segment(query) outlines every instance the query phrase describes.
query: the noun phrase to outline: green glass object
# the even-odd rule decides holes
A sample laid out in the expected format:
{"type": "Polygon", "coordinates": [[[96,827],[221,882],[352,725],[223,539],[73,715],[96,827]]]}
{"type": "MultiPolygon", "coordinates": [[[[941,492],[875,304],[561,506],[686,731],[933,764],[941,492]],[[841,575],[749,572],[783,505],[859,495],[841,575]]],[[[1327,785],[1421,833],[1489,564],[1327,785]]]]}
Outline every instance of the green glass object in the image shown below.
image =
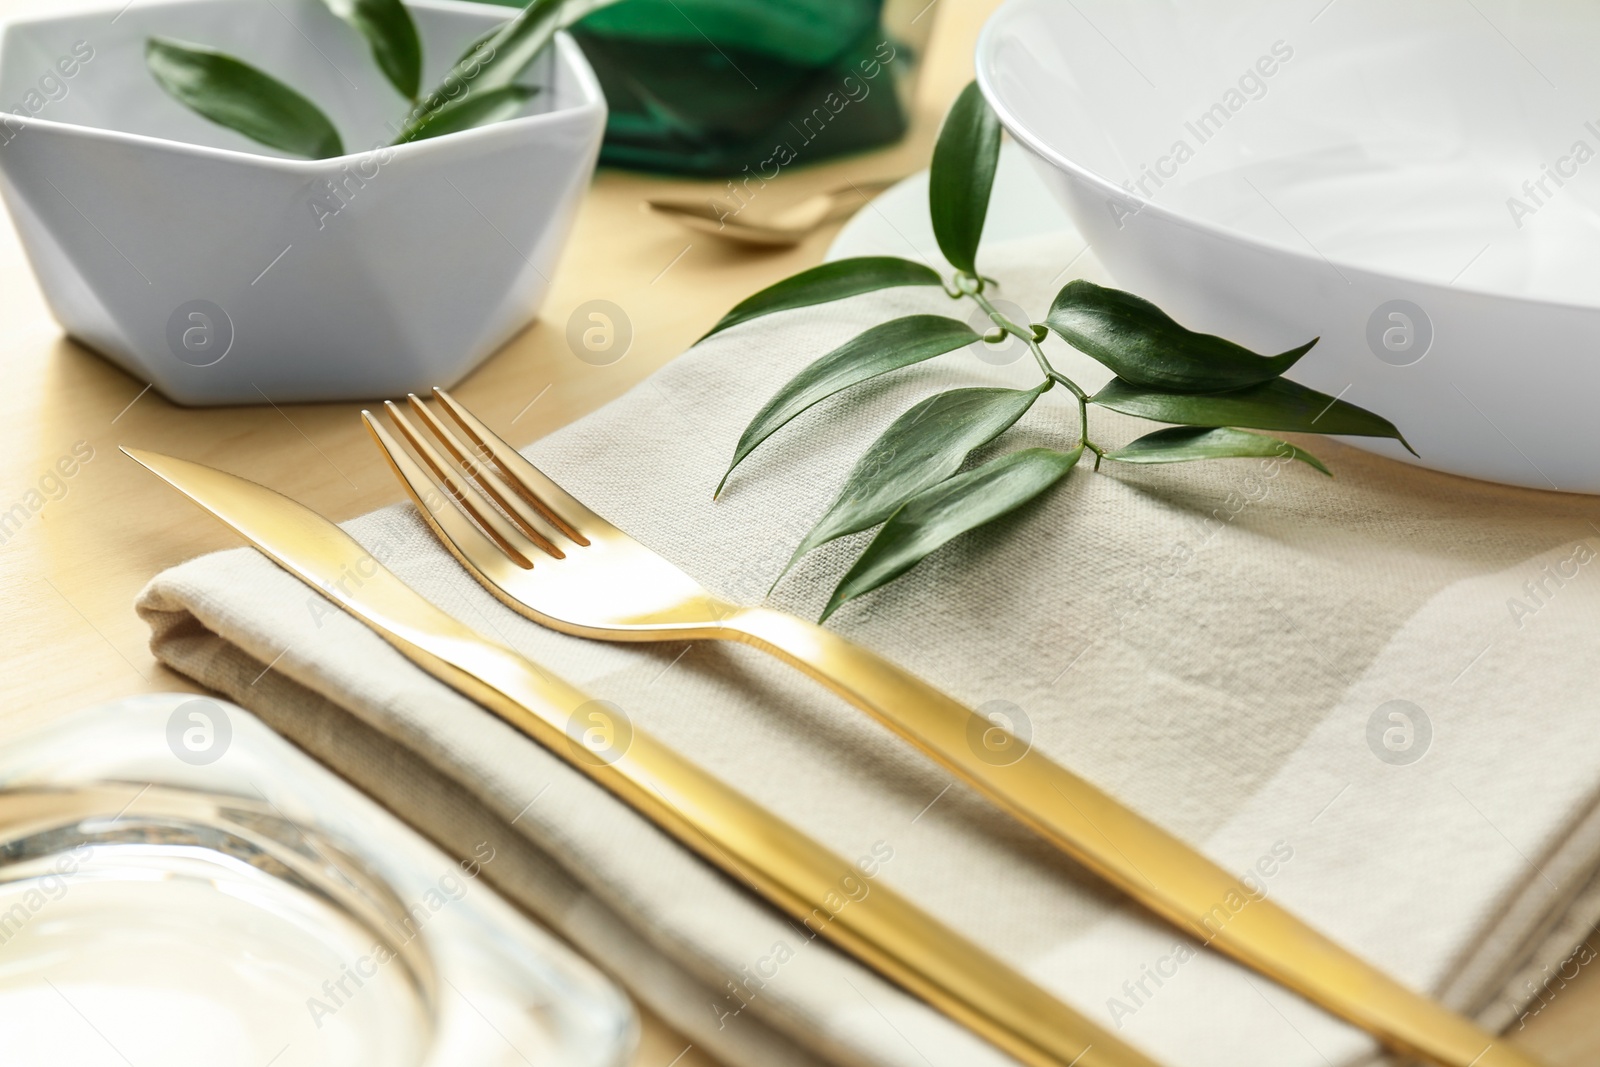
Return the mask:
{"type": "Polygon", "coordinates": [[[905,133],[915,70],[933,16],[926,0],[618,0],[588,14],[571,31],[597,73],[610,110],[601,163],[629,168],[705,176],[756,176],[769,180],[784,168],[892,143],[905,133]]]}

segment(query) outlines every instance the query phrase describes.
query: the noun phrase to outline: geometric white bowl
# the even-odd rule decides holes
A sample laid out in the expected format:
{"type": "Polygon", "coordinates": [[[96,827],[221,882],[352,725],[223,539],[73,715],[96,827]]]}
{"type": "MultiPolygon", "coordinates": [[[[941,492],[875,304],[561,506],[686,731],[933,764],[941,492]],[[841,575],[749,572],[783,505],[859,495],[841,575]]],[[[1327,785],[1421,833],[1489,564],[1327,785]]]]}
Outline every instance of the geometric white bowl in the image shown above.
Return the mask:
{"type": "MultiPolygon", "coordinates": [[[[0,188],[51,309],[68,333],[181,404],[220,404],[377,398],[457,380],[535,317],[596,160],[607,111],[594,75],[572,40],[561,34],[521,81],[542,87],[521,117],[431,140],[385,148],[408,105],[380,74],[363,40],[318,0],[184,0],[13,22],[0,43],[0,188]],[[144,41],[152,34],[193,41],[237,55],[305,93],[331,117],[351,155],[317,161],[289,158],[195,115],[164,93],[145,68],[144,41]]],[[[424,46],[423,86],[436,85],[468,43],[515,12],[485,5],[419,0],[409,5],[424,46]]]]}
{"type": "Polygon", "coordinates": [[[1409,462],[1479,478],[1546,489],[1600,493],[1600,70],[1591,59],[1600,39],[1600,7],[1590,4],[1491,4],[1478,13],[1454,0],[1267,1],[1011,0],[987,24],[977,48],[978,79],[984,94],[1120,285],[1156,302],[1185,324],[1270,352],[1322,337],[1289,377],[1387,416],[1421,453],[1416,461],[1394,442],[1362,437],[1349,442],[1409,462]]]}

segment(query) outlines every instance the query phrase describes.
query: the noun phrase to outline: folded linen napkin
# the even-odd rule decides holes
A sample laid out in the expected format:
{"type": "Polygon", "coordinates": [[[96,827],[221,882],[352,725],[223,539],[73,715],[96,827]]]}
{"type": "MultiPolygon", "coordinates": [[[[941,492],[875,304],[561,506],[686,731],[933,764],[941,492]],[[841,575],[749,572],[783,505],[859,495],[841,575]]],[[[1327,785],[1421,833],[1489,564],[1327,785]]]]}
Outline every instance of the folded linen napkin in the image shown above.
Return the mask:
{"type": "MultiPolygon", "coordinates": [[[[1592,727],[1592,666],[1600,649],[1600,536],[1591,499],[1499,487],[1416,469],[1329,441],[1315,441],[1336,480],[1299,465],[1245,460],[1150,468],[1080,469],[1036,507],[947,547],[904,579],[841,610],[831,624],[973,705],[1006,709],[1044,750],[1184,838],[1376,964],[1493,1027],[1513,1027],[1594,954],[1572,955],[1600,915],[1600,732],[1592,727]]],[[[606,967],[694,1042],[732,1064],[1003,1065],[1006,1057],[761,904],[532,742],[435,681],[253,550],[199,557],[156,577],[138,600],[160,659],[246,706],[449,848],[464,852],[488,837],[506,858],[485,875],[606,967]]],[[[1094,1018],[1174,1067],[1362,1064],[1377,1055],[1367,1037],[1145,916],[825,689],[751,649],[720,644],[621,647],[547,632],[504,608],[459,569],[405,504],[355,519],[346,527],[401,577],[460,618],[626,711],[633,720],[967,933],[1094,1018]]],[[[868,441],[919,397],[957,384],[1033,384],[1028,360],[996,367],[965,351],[895,375],[810,411],[754,454],[716,504],[709,494],[746,420],[798,368],[861,329],[901,313],[950,310],[939,292],[898,290],[749,323],[703,343],[609,406],[528,448],[528,456],[587,503],[733,601],[756,602],[868,441]]],[[[1077,246],[1055,238],[1002,247],[989,257],[1006,298],[1039,310],[1077,246]]],[[[817,551],[777,588],[775,604],[814,616],[861,540],[817,551]]],[[[1076,412],[1050,395],[1012,433],[1021,444],[1063,440],[1076,412]]],[[[1096,438],[1119,443],[1150,427],[1099,411],[1096,438]]],[[[1088,385],[1106,374],[1058,345],[1058,364],[1088,385]]]]}

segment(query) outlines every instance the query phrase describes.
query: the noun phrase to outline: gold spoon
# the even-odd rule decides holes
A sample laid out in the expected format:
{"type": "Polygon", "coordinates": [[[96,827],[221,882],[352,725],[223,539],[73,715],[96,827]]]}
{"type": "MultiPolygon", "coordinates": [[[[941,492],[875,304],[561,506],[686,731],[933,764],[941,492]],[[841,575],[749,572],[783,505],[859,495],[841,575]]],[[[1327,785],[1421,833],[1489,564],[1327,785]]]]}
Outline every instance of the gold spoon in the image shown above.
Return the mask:
{"type": "Polygon", "coordinates": [[[794,246],[824,225],[847,217],[863,207],[873,195],[896,183],[899,178],[856,182],[809,197],[775,212],[764,213],[734,199],[723,199],[711,196],[700,199],[680,198],[645,199],[646,208],[689,228],[739,242],[772,247],[794,246]]]}

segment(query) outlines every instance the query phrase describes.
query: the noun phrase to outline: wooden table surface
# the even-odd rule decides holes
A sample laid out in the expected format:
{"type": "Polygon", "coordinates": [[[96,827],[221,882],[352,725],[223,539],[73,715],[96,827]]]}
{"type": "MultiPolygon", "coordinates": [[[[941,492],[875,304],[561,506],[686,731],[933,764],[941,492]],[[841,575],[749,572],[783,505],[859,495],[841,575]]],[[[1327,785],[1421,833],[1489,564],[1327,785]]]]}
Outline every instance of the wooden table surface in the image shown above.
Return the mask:
{"type": "MultiPolygon", "coordinates": [[[[132,601],[151,575],[188,558],[237,544],[237,537],[116,452],[123,443],[200,460],[270,485],[339,521],[396,501],[402,493],[359,424],[357,403],[194,409],[180,408],[63,335],[47,310],[8,217],[0,236],[0,511],[21,499],[62,456],[92,447],[92,458],[11,537],[0,542],[0,619],[5,643],[0,679],[0,739],[74,709],[139,693],[197,688],[153,659],[132,601]]],[[[682,351],[728,307],[759,288],[820,260],[837,227],[827,227],[792,251],[750,251],[686,231],[642,211],[647,195],[714,193],[721,183],[682,181],[602,170],[585,202],[540,319],[455,388],[463,401],[522,445],[602,405],[682,351]],[[631,320],[634,340],[624,359],[608,367],[594,367],[573,356],[564,337],[572,309],[593,298],[613,301],[631,320]]],[[[926,165],[938,121],[950,99],[970,79],[976,31],[999,0],[935,0],[926,17],[936,18],[910,137],[894,148],[784,173],[759,195],[773,205],[845,182],[907,174],[926,165]]],[[[1593,1067],[1600,1059],[1600,979],[1587,973],[1559,993],[1522,1035],[1554,1067],[1593,1067]]],[[[639,1067],[694,1067],[710,1061],[659,1022],[650,1020],[636,1062],[639,1067]]],[[[51,9],[47,0],[0,0],[0,17],[51,9]]]]}

